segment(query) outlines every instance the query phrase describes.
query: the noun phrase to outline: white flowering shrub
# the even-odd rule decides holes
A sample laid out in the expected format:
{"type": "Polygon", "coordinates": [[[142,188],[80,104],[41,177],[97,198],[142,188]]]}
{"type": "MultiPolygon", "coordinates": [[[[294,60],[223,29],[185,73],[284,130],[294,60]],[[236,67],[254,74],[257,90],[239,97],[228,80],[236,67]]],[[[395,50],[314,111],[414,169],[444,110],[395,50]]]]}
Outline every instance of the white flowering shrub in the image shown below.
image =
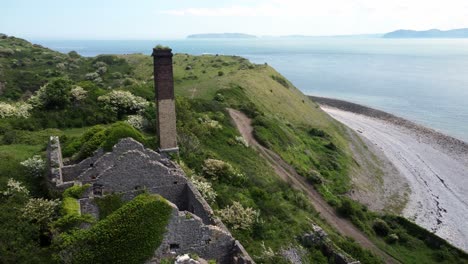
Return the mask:
{"type": "Polygon", "coordinates": [[[20,163],[23,167],[25,167],[30,175],[34,177],[39,177],[43,175],[45,168],[46,163],[45,162],[39,155],[36,155],[20,163]]]}
{"type": "Polygon", "coordinates": [[[249,146],[248,142],[243,138],[245,137],[240,136],[236,136],[235,139],[235,141],[239,144],[244,146],[247,147],[249,146]]]}
{"type": "Polygon", "coordinates": [[[222,125],[219,122],[219,121],[211,119],[208,115],[203,115],[202,117],[198,118],[199,122],[203,124],[209,128],[214,129],[222,129],[222,125]]]}
{"type": "Polygon", "coordinates": [[[91,80],[92,81],[99,78],[100,77],[98,73],[96,72],[90,72],[92,73],[88,73],[85,75],[85,79],[87,80],[91,80]]]}
{"type": "Polygon", "coordinates": [[[41,198],[31,198],[21,210],[22,212],[22,216],[28,221],[33,221],[40,224],[46,224],[52,221],[54,216],[55,215],[60,204],[60,200],[49,200],[41,198]]]}
{"type": "Polygon", "coordinates": [[[205,176],[213,180],[218,180],[225,181],[229,182],[234,185],[239,185],[246,181],[246,176],[238,171],[232,167],[232,165],[222,160],[210,159],[205,160],[203,165],[202,170],[205,176]]]}
{"type": "Polygon", "coordinates": [[[7,189],[1,192],[4,196],[15,195],[13,194],[29,195],[29,190],[18,181],[14,180],[15,179],[10,178],[7,183],[7,189]]]}
{"type": "Polygon", "coordinates": [[[133,95],[131,92],[125,91],[120,91],[116,90],[118,91],[113,91],[105,95],[98,97],[98,101],[104,104],[105,107],[117,113],[134,113],[139,112],[149,105],[148,101],[141,97],[133,95]]]}
{"type": "Polygon", "coordinates": [[[244,207],[238,202],[234,202],[232,205],[220,210],[216,211],[221,220],[228,226],[233,229],[246,230],[250,229],[255,222],[259,216],[259,211],[257,211],[252,208],[248,207],[244,207]]]}
{"type": "Polygon", "coordinates": [[[30,115],[29,111],[33,108],[31,104],[25,103],[16,103],[12,104],[1,102],[0,103],[0,118],[16,117],[17,118],[28,118],[30,115]]]}
{"type": "Polygon", "coordinates": [[[214,203],[216,199],[217,195],[217,194],[213,189],[211,183],[207,182],[208,181],[199,180],[195,178],[192,178],[191,180],[194,185],[198,190],[206,201],[209,203],[214,203]]]}
{"type": "Polygon", "coordinates": [[[144,120],[143,116],[139,115],[129,115],[127,118],[127,119],[128,120],[124,121],[133,127],[140,130],[143,128],[144,124],[144,120]]]}
{"type": "Polygon", "coordinates": [[[46,96],[45,89],[46,91],[46,86],[41,86],[35,93],[35,94],[31,96],[28,100],[28,103],[34,108],[41,108],[43,107],[46,100],[46,96]]]}
{"type": "Polygon", "coordinates": [[[76,86],[71,89],[71,94],[72,100],[77,101],[81,101],[85,99],[86,99],[87,95],[88,92],[81,87],[80,86],[76,86]]]}

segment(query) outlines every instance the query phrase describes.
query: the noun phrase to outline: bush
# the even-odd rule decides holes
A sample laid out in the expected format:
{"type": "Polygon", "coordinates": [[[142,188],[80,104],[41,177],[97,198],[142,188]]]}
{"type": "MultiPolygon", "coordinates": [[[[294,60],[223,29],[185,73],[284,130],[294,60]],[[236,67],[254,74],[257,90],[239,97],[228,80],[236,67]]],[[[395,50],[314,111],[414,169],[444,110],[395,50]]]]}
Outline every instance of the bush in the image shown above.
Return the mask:
{"type": "Polygon", "coordinates": [[[75,185],[66,189],[63,193],[62,195],[64,198],[69,197],[77,199],[81,198],[82,194],[92,185],[89,184],[86,184],[82,185],[75,185]]]}
{"type": "Polygon", "coordinates": [[[64,148],[67,155],[72,155],[76,153],[72,151],[79,151],[74,158],[78,160],[81,160],[91,156],[95,151],[101,147],[106,151],[111,151],[113,146],[117,143],[120,139],[130,137],[144,144],[146,141],[141,133],[137,130],[128,124],[124,122],[117,122],[106,129],[105,127],[101,126],[96,126],[91,128],[82,135],[82,137],[71,142],[64,148]],[[77,148],[81,145],[81,148],[77,148]]]}
{"type": "Polygon", "coordinates": [[[96,197],[95,201],[99,208],[99,216],[100,220],[105,218],[124,205],[124,203],[121,198],[121,195],[117,194],[111,194],[103,197],[97,198],[96,197]]]}
{"type": "Polygon", "coordinates": [[[145,143],[145,141],[142,134],[137,130],[124,122],[118,122],[114,124],[109,128],[105,130],[105,138],[102,144],[103,149],[106,151],[111,151],[113,146],[118,143],[119,139],[130,137],[142,143],[145,143]]]}
{"type": "Polygon", "coordinates": [[[388,235],[390,231],[390,228],[387,223],[383,220],[379,218],[378,218],[376,219],[375,219],[372,226],[377,235],[384,237],[388,235]]]}
{"type": "Polygon", "coordinates": [[[207,182],[208,181],[199,180],[195,178],[192,178],[191,180],[193,184],[198,190],[206,201],[209,203],[214,203],[216,199],[217,195],[217,194],[213,189],[211,183],[207,182]]]}
{"type": "Polygon", "coordinates": [[[386,239],[387,243],[392,244],[396,243],[396,241],[397,243],[399,239],[398,235],[394,234],[390,234],[386,239]]]}
{"type": "Polygon", "coordinates": [[[275,75],[271,75],[271,78],[286,88],[289,88],[289,84],[285,78],[284,77],[275,75]]]}
{"type": "Polygon", "coordinates": [[[205,160],[202,168],[204,175],[213,180],[219,180],[223,182],[228,182],[233,185],[239,185],[245,182],[246,178],[243,174],[234,169],[231,164],[220,160],[212,159],[205,160]]]}
{"type": "Polygon", "coordinates": [[[329,137],[327,133],[324,131],[320,129],[315,128],[311,128],[309,131],[309,135],[312,136],[316,137],[327,138],[329,137]]]}
{"type": "Polygon", "coordinates": [[[123,114],[134,114],[139,112],[145,109],[149,104],[143,97],[136,96],[131,93],[127,91],[113,91],[105,95],[98,97],[98,101],[104,104],[104,107],[118,114],[119,116],[123,114]]]}
{"type": "Polygon", "coordinates": [[[10,104],[2,102],[0,102],[0,118],[7,118],[11,117],[22,118],[28,118],[30,115],[29,111],[32,109],[32,105],[25,103],[20,103],[10,104]]]}
{"type": "Polygon", "coordinates": [[[29,174],[33,177],[40,177],[44,174],[46,162],[38,155],[33,156],[33,157],[21,162],[20,164],[24,167],[25,167],[29,174]]]}
{"type": "Polygon", "coordinates": [[[220,218],[225,224],[233,229],[246,230],[250,229],[255,222],[259,215],[259,212],[249,207],[244,208],[239,202],[234,202],[232,205],[220,210],[216,210],[220,218]]]}
{"type": "Polygon", "coordinates": [[[58,245],[61,250],[59,257],[62,262],[71,263],[143,263],[154,254],[154,250],[160,246],[171,214],[172,208],[163,198],[157,195],[141,194],[101,221],[89,229],[76,231],[70,234],[62,234],[57,241],[58,245]]]}
{"type": "Polygon", "coordinates": [[[224,72],[222,71],[218,71],[218,76],[223,76],[224,74],[224,72]]]}
{"type": "Polygon", "coordinates": [[[362,208],[363,210],[362,205],[355,201],[354,201],[347,197],[342,197],[341,201],[341,205],[339,206],[337,210],[339,214],[343,216],[351,219],[355,217],[360,220],[361,220],[365,217],[362,208]]]}
{"type": "Polygon", "coordinates": [[[31,198],[22,209],[23,217],[28,221],[32,221],[39,224],[39,225],[44,227],[53,220],[55,215],[56,215],[59,204],[59,200],[49,200],[41,198],[31,198]]]}
{"type": "Polygon", "coordinates": [[[70,102],[72,83],[70,80],[62,78],[56,78],[38,90],[35,95],[30,98],[29,102],[35,107],[47,109],[64,109],[70,102]]]}

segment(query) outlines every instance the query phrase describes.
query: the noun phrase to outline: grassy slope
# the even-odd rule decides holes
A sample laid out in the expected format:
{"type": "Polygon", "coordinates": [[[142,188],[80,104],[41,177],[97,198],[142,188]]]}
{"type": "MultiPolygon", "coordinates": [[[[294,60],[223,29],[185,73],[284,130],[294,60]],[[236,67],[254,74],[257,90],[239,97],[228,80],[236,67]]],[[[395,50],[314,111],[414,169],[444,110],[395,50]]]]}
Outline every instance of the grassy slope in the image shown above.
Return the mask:
{"type": "MultiPolygon", "coordinates": [[[[274,123],[274,127],[293,143],[281,145],[273,142],[270,146],[301,172],[306,172],[311,168],[318,170],[330,179],[318,187],[328,200],[333,201],[337,194],[345,193],[348,188],[347,171],[352,164],[344,128],[319,109],[317,105],[305,96],[288,82],[281,82],[280,74],[267,65],[254,65],[242,58],[229,56],[191,56],[177,53],[174,57],[174,70],[176,94],[183,97],[201,99],[208,103],[219,93],[225,94],[227,99],[238,104],[242,101],[251,101],[267,120],[274,123]],[[311,128],[321,129],[331,138],[310,137],[306,131],[311,128]],[[331,141],[338,147],[339,151],[332,152],[323,147],[331,141]],[[320,165],[331,161],[338,163],[338,169],[320,165]],[[327,198],[327,188],[333,189],[331,195],[327,198]]],[[[321,220],[310,209],[300,210],[301,199],[294,196],[273,174],[271,170],[252,150],[239,148],[226,143],[230,138],[238,134],[226,118],[223,123],[224,129],[206,137],[201,137],[204,151],[215,157],[227,160],[250,176],[253,183],[257,183],[264,190],[270,190],[269,194],[275,194],[262,203],[264,193],[254,188],[239,188],[221,184],[214,187],[220,194],[219,201],[213,206],[220,208],[238,199],[244,204],[260,209],[269,221],[266,235],[261,233],[257,238],[254,234],[235,233],[254,254],[259,254],[260,244],[262,240],[275,249],[295,241],[292,237],[283,238],[286,234],[291,235],[288,229],[288,224],[297,236],[308,228],[308,217],[321,224],[321,220]]],[[[0,57],[0,81],[8,81],[3,97],[15,99],[20,97],[22,92],[36,90],[47,79],[51,69],[76,81],[82,81],[86,73],[94,71],[93,64],[98,58],[75,58],[38,47],[16,38],[10,41],[0,40],[0,48],[10,48],[14,50],[13,57],[0,57]],[[39,77],[28,81],[28,85],[22,87],[21,80],[17,76],[18,72],[29,72],[25,75],[39,77]],[[58,69],[57,64],[67,62],[68,66],[63,69],[58,69]],[[38,59],[25,58],[34,55],[38,59]],[[73,69],[70,64],[79,65],[73,69]],[[23,59],[25,63],[17,63],[23,59]]],[[[101,87],[120,87],[148,99],[154,98],[152,79],[152,57],[137,54],[116,56],[110,59],[120,58],[126,60],[108,66],[108,71],[102,77],[101,87]],[[111,76],[115,72],[123,73],[123,77],[115,79],[111,76]]],[[[3,158],[0,162],[0,173],[2,180],[20,170],[18,162],[44,149],[46,139],[43,135],[52,131],[40,131],[32,133],[26,132],[26,140],[35,139],[27,146],[19,145],[1,146],[0,154],[8,155],[10,162],[3,158]]],[[[409,263],[414,263],[412,255],[419,255],[429,263],[432,259],[430,255],[440,252],[431,250],[423,243],[411,249],[406,246],[390,246],[376,238],[385,247],[409,263]]],[[[68,136],[77,136],[85,129],[79,128],[61,132],[68,136]]],[[[346,245],[334,232],[322,223],[340,245],[346,245]]],[[[198,109],[191,107],[191,111],[213,113],[213,109],[198,109]]],[[[264,135],[268,143],[269,138],[264,135]]]]}

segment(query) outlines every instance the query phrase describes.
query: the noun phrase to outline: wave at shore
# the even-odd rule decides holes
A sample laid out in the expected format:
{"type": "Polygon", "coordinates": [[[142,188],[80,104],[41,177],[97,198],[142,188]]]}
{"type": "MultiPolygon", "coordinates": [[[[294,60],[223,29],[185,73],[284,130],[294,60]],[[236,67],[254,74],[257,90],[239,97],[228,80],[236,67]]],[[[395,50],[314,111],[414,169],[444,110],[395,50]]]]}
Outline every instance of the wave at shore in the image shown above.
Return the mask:
{"type": "Polygon", "coordinates": [[[411,190],[409,201],[403,211],[403,215],[462,249],[468,252],[468,226],[465,218],[468,214],[468,144],[462,141],[396,116],[371,108],[339,100],[310,96],[313,100],[320,104],[323,110],[342,123],[354,130],[360,135],[382,150],[388,160],[393,163],[403,177],[409,182],[411,190]]]}

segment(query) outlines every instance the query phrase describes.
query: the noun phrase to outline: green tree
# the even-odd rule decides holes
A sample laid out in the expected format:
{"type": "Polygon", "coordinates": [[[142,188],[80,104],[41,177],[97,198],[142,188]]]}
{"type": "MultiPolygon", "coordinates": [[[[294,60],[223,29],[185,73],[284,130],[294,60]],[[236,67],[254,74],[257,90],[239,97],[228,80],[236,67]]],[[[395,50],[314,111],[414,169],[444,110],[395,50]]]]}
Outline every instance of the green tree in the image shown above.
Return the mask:
{"type": "Polygon", "coordinates": [[[70,94],[72,87],[72,83],[70,80],[62,78],[57,78],[46,85],[44,92],[44,107],[47,109],[62,109],[66,107],[70,102],[70,94]]]}

